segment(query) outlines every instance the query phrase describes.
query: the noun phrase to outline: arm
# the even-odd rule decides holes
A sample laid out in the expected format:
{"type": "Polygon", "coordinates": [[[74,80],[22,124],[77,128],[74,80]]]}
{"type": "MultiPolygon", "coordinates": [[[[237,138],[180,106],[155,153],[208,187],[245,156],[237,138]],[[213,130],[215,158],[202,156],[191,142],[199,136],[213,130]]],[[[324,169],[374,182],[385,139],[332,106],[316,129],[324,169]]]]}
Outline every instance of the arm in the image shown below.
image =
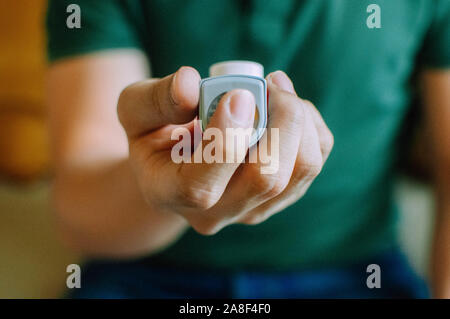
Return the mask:
{"type": "Polygon", "coordinates": [[[444,71],[426,71],[423,77],[424,89],[424,97],[428,127],[431,133],[433,146],[433,156],[434,160],[432,164],[436,188],[437,204],[437,211],[433,246],[432,269],[432,283],[434,296],[438,298],[450,298],[450,70],[444,71]]]}
{"type": "MultiPolygon", "coordinates": [[[[275,159],[279,169],[271,174],[261,174],[261,168],[267,165],[260,160],[242,163],[246,154],[232,163],[207,162],[197,163],[191,153],[189,162],[177,163],[171,157],[172,146],[178,142],[171,139],[172,131],[178,127],[193,131],[198,104],[200,75],[194,68],[183,67],[173,74],[160,79],[144,80],[146,67],[143,56],[135,51],[117,51],[82,57],[58,63],[51,68],[49,80],[49,97],[56,175],[53,196],[62,231],[69,242],[85,253],[98,256],[123,257],[147,254],[163,248],[176,240],[189,225],[201,234],[210,235],[233,223],[258,224],[302,197],[321,169],[333,146],[333,136],[315,107],[297,96],[291,81],[283,72],[274,72],[267,77],[270,95],[269,108],[271,119],[259,147],[270,148],[272,127],[279,130],[279,139],[274,139],[280,156],[275,159]]],[[[236,89],[226,92],[207,126],[226,139],[225,131],[229,128],[249,128],[253,126],[255,106],[253,96],[249,91],[236,89]]],[[[214,151],[222,153],[225,159],[228,151],[226,141],[216,137],[214,151]]],[[[201,152],[210,142],[205,140],[194,152],[201,152]]],[[[258,148],[249,150],[256,159],[258,148]]]]}
{"type": "Polygon", "coordinates": [[[50,67],[48,79],[48,96],[55,175],[53,190],[53,199],[60,231],[63,237],[70,245],[86,254],[105,256],[123,257],[131,255],[146,253],[160,249],[174,241],[185,230],[186,224],[182,217],[169,212],[156,211],[143,200],[128,161],[128,145],[126,136],[117,118],[116,106],[119,95],[123,88],[132,83],[143,79],[147,76],[148,68],[145,58],[139,51],[127,50],[118,50],[94,55],[89,55],[59,62],[50,67]]]}

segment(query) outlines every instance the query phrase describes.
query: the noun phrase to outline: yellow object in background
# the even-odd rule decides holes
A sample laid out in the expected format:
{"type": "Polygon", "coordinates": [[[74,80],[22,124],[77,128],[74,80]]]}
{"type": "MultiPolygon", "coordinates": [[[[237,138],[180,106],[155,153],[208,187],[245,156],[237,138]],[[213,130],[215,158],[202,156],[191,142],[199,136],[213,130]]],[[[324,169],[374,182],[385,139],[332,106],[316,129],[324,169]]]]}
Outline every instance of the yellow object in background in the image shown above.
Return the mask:
{"type": "Polygon", "coordinates": [[[35,181],[41,176],[48,170],[49,163],[48,140],[44,91],[44,81],[46,65],[45,50],[44,23],[47,0],[0,0],[0,266],[0,298],[52,298],[62,296],[65,286],[67,264],[79,263],[79,258],[70,253],[61,243],[56,233],[50,205],[50,185],[49,180],[35,181]],[[5,177],[35,182],[14,184],[1,181],[5,177]]]}
{"type": "MultiPolygon", "coordinates": [[[[31,112],[10,110],[6,111],[0,112],[0,166],[2,174],[10,178],[24,180],[28,180],[41,175],[48,169],[49,158],[47,129],[43,117],[31,112]]],[[[32,105],[27,103],[24,105],[32,105]]]]}
{"type": "Polygon", "coordinates": [[[48,168],[49,163],[48,148],[48,137],[45,123],[44,90],[44,80],[46,64],[45,53],[44,18],[46,6],[46,0],[13,0],[15,1],[0,1],[0,175],[22,179],[33,179],[43,174],[48,168]]]}

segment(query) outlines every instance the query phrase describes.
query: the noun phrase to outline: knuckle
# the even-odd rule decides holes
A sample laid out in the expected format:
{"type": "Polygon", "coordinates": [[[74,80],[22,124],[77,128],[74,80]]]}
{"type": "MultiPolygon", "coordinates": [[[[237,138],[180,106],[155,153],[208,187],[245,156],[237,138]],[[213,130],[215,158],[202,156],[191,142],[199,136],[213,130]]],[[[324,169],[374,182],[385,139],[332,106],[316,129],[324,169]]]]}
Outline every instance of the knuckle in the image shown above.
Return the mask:
{"type": "Polygon", "coordinates": [[[282,116],[289,118],[293,121],[300,123],[303,123],[305,115],[304,110],[301,104],[301,100],[299,98],[286,93],[281,96],[279,101],[279,105],[282,106],[279,109],[282,116]]]}
{"type": "Polygon", "coordinates": [[[280,178],[275,181],[269,191],[269,196],[274,197],[282,193],[286,187],[287,187],[288,183],[285,178],[280,178]]]}
{"type": "Polygon", "coordinates": [[[181,183],[178,189],[178,203],[187,208],[193,208],[202,210],[206,210],[210,208],[216,204],[218,200],[217,196],[216,196],[210,191],[195,186],[190,183],[181,183]]]}
{"type": "Polygon", "coordinates": [[[267,219],[267,217],[263,215],[259,215],[255,214],[255,215],[250,216],[244,219],[241,223],[247,225],[257,225],[263,222],[267,219]]]}
{"type": "Polygon", "coordinates": [[[287,187],[288,181],[283,177],[279,175],[263,175],[258,173],[257,177],[253,179],[253,189],[256,194],[266,199],[268,198],[272,198],[280,194],[287,187]]]}
{"type": "Polygon", "coordinates": [[[198,233],[205,236],[209,236],[214,235],[219,232],[222,228],[218,222],[210,220],[206,221],[202,220],[204,221],[199,222],[191,223],[191,227],[198,233]]]}
{"type": "Polygon", "coordinates": [[[311,162],[302,165],[303,167],[303,176],[311,178],[313,178],[317,177],[320,173],[322,169],[322,163],[315,162],[311,161],[311,162]]]}
{"type": "Polygon", "coordinates": [[[305,99],[300,99],[303,106],[315,114],[319,115],[320,117],[320,114],[317,109],[315,105],[309,100],[305,99]]]}
{"type": "Polygon", "coordinates": [[[313,177],[317,177],[321,172],[322,170],[322,166],[321,164],[319,165],[314,165],[309,167],[309,176],[313,177]]]}
{"type": "Polygon", "coordinates": [[[292,181],[293,185],[297,186],[302,185],[307,174],[305,167],[301,166],[299,166],[299,168],[295,170],[292,177],[292,181]]]}
{"type": "Polygon", "coordinates": [[[320,173],[323,167],[322,158],[317,157],[315,158],[307,159],[303,159],[299,165],[299,167],[297,171],[293,176],[295,184],[297,184],[301,183],[306,179],[312,179],[318,176],[320,173]]]}
{"type": "Polygon", "coordinates": [[[325,138],[324,139],[322,148],[327,154],[330,153],[334,146],[334,137],[332,133],[328,129],[328,133],[327,133],[325,138]]]}
{"type": "Polygon", "coordinates": [[[305,103],[305,105],[309,106],[307,107],[315,108],[314,104],[309,100],[305,99],[301,100],[305,103]]]}
{"type": "Polygon", "coordinates": [[[305,120],[305,115],[304,110],[302,107],[298,107],[298,105],[294,106],[296,107],[291,107],[291,110],[289,111],[290,117],[294,123],[298,126],[302,126],[305,120]]]}

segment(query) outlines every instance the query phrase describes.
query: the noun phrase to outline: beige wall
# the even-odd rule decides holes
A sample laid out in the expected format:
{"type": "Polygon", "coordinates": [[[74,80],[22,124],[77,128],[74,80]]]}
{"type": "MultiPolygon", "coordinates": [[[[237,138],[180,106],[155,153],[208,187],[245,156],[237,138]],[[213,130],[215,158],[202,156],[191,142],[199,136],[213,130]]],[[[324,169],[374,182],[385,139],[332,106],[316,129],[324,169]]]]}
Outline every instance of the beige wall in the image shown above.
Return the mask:
{"type": "Polygon", "coordinates": [[[0,298],[53,298],[61,296],[64,288],[66,276],[66,268],[68,264],[77,263],[80,259],[63,247],[55,232],[48,199],[49,189],[49,182],[39,182],[33,185],[24,185],[0,184],[0,298]]]}

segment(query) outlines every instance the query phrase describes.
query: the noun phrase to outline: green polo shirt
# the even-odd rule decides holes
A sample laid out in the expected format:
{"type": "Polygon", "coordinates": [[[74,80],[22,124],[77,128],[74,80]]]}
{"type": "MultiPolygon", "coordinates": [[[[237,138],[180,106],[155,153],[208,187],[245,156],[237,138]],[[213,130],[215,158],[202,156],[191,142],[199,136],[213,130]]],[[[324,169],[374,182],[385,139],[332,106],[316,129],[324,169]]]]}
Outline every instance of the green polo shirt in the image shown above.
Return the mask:
{"type": "Polygon", "coordinates": [[[396,209],[392,197],[392,186],[401,130],[411,99],[410,79],[413,71],[420,64],[438,69],[450,66],[450,0],[444,0],[272,0],[199,0],[109,1],[77,0],[81,10],[81,29],[69,29],[66,25],[66,6],[74,1],[50,1],[48,12],[48,54],[51,61],[93,52],[118,48],[137,48],[145,52],[151,62],[153,75],[159,77],[172,73],[181,65],[193,66],[206,78],[210,64],[220,61],[241,59],[257,61],[264,65],[267,73],[281,68],[290,75],[300,96],[314,102],[335,136],[335,147],[322,172],[301,200],[260,225],[231,225],[213,236],[202,236],[191,229],[171,246],[156,255],[146,257],[149,263],[212,269],[245,269],[294,270],[341,265],[372,256],[396,245],[396,209]],[[367,12],[368,5],[375,2],[380,8],[381,28],[369,28],[366,21],[373,12],[367,12]]]}

